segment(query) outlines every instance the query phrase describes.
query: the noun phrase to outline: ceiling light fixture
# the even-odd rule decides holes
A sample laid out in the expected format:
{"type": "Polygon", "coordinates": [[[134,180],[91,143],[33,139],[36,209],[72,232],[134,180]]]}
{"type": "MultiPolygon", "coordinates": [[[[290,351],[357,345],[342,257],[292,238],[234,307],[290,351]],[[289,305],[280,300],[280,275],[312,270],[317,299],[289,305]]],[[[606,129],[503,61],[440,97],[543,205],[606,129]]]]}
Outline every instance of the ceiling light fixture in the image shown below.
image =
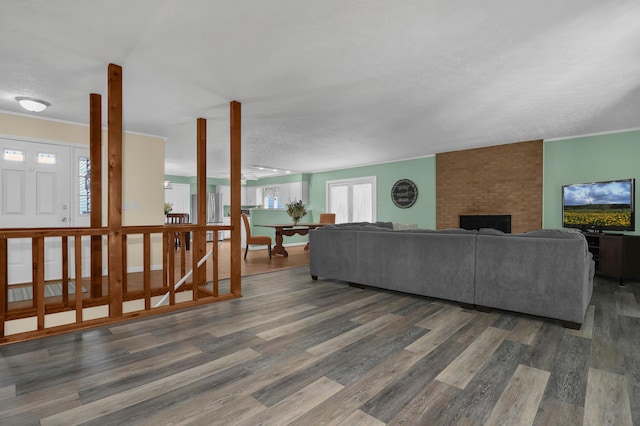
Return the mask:
{"type": "Polygon", "coordinates": [[[252,164],[247,166],[247,168],[252,169],[258,170],[267,174],[274,173],[282,173],[289,174],[294,173],[293,171],[276,168],[272,166],[260,165],[252,164]]]}
{"type": "Polygon", "coordinates": [[[51,105],[49,102],[39,99],[28,97],[24,97],[20,96],[15,98],[24,109],[31,112],[41,112],[51,105]]]}

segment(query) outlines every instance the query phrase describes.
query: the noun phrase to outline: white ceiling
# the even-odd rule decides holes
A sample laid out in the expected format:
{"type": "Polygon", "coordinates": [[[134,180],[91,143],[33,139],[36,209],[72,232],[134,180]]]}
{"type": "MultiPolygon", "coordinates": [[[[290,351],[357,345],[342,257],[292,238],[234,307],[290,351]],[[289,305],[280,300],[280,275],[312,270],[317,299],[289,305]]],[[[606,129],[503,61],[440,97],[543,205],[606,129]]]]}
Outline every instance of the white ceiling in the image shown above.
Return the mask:
{"type": "Polygon", "coordinates": [[[53,105],[38,116],[88,124],[90,92],[102,93],[106,123],[106,78],[108,62],[124,66],[124,130],[166,137],[166,174],[194,175],[196,117],[208,118],[208,176],[227,176],[229,169],[229,101],[242,102],[242,164],[249,178],[259,173],[248,165],[262,165],[299,172],[312,172],[423,156],[446,151],[536,139],[546,139],[640,128],[640,0],[483,0],[322,0],[313,2],[297,0],[212,1],[130,0],[91,1],[81,0],[0,1],[0,111],[22,112],[14,97],[33,96],[47,100],[53,105]]]}

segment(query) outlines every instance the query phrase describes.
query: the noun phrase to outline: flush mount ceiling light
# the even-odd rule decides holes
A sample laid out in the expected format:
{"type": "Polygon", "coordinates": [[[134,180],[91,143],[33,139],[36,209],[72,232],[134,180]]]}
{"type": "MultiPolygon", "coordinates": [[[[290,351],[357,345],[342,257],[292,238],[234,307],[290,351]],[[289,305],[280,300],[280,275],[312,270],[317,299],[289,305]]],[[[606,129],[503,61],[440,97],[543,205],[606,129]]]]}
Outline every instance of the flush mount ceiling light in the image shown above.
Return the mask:
{"type": "Polygon", "coordinates": [[[283,172],[288,174],[292,172],[289,170],[285,170],[274,168],[270,166],[256,165],[250,165],[247,167],[251,168],[265,172],[283,172]]]}
{"type": "Polygon", "coordinates": [[[28,97],[16,97],[16,99],[22,107],[28,111],[33,112],[41,112],[51,105],[49,102],[39,99],[28,97]]]}

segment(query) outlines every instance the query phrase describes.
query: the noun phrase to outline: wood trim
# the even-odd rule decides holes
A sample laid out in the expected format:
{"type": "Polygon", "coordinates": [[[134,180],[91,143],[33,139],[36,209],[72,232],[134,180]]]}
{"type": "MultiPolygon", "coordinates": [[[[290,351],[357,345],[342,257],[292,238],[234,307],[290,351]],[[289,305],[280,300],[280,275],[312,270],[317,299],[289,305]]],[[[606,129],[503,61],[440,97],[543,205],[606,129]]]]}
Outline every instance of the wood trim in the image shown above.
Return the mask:
{"type": "MultiPolygon", "coordinates": [[[[101,108],[102,102],[101,95],[93,93],[90,96],[90,162],[91,166],[90,171],[90,200],[91,204],[90,221],[91,228],[98,228],[102,227],[102,113],[101,108]]],[[[91,286],[90,295],[102,296],[102,236],[91,236],[91,286]]]]}
{"type": "Polygon", "coordinates": [[[241,296],[241,258],[242,254],[241,245],[241,144],[241,104],[236,101],[231,101],[230,106],[230,182],[231,202],[230,209],[232,230],[231,233],[231,249],[230,292],[236,296],[241,296]]]}
{"type": "Polygon", "coordinates": [[[108,220],[109,236],[108,240],[109,254],[109,281],[110,316],[116,318],[121,317],[123,313],[122,304],[123,263],[122,212],[122,165],[123,161],[122,152],[123,127],[122,118],[122,67],[114,64],[109,64],[108,69],[108,207],[108,220]]]}

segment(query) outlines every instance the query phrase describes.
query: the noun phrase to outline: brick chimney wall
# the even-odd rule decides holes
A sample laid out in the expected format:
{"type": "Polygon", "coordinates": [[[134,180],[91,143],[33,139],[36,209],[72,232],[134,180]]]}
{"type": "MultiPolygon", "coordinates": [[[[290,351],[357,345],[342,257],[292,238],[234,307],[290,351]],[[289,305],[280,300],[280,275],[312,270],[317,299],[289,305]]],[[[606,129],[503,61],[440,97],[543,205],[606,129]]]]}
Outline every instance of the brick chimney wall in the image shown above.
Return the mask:
{"type": "Polygon", "coordinates": [[[543,144],[543,140],[537,140],[436,154],[436,225],[438,229],[459,227],[459,215],[512,215],[512,233],[518,233],[542,228],[543,144]]]}

